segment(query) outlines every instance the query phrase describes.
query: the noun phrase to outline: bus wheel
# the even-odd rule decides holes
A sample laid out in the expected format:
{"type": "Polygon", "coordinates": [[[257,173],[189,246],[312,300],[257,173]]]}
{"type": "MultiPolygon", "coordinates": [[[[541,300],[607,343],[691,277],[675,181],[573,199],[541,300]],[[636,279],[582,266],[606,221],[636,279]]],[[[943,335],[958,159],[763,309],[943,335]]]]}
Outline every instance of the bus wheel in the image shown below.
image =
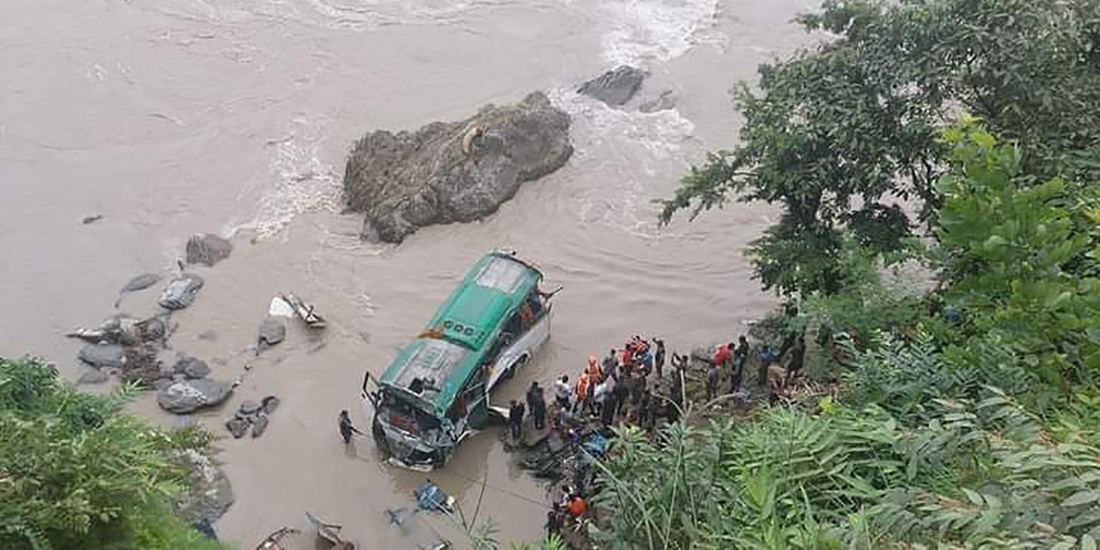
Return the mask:
{"type": "Polygon", "coordinates": [[[503,376],[504,379],[507,380],[511,379],[515,375],[517,371],[525,366],[528,361],[529,357],[528,355],[524,355],[519,358],[509,367],[507,371],[503,376]]]}
{"type": "Polygon", "coordinates": [[[389,456],[390,452],[389,442],[382,427],[377,421],[372,424],[372,434],[378,448],[384,455],[389,456]]]}

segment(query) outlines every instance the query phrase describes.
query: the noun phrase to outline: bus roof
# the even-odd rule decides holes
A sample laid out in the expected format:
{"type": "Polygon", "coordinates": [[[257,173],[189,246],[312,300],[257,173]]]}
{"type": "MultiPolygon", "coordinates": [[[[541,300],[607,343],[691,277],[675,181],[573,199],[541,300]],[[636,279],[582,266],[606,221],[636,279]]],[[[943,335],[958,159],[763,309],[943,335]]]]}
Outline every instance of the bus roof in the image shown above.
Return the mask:
{"type": "Polygon", "coordinates": [[[466,274],[463,280],[436,312],[427,326],[425,334],[403,349],[383,374],[379,383],[402,391],[439,415],[445,414],[466,383],[481,364],[498,332],[536,286],[542,276],[538,270],[509,254],[492,252],[483,256],[466,274]]]}

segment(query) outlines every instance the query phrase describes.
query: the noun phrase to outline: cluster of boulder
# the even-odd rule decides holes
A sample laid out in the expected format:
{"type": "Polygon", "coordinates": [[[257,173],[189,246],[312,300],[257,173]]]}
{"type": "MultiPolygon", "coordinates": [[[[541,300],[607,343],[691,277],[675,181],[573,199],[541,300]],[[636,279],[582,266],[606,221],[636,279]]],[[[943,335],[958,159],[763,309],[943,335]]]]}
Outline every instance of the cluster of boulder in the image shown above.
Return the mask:
{"type": "Polygon", "coordinates": [[[260,437],[268,427],[269,417],[280,405],[280,400],[275,396],[271,395],[263,398],[260,403],[249,400],[243,401],[234,416],[226,424],[226,428],[235,438],[240,439],[247,433],[250,427],[253,438],[260,437]]]}
{"type": "MultiPolygon", "coordinates": [[[[122,313],[111,316],[92,329],[79,329],[67,335],[88,342],[78,353],[79,360],[90,367],[79,379],[79,383],[99,383],[107,381],[113,373],[125,382],[135,382],[158,391],[157,402],[164,410],[177,414],[185,414],[226,401],[236,384],[207,378],[212,371],[205,361],[182,354],[171,354],[168,341],[174,328],[171,323],[171,313],[191,306],[205,283],[202,276],[182,270],[168,281],[157,299],[161,312],[144,320],[122,313]]],[[[192,236],[186,247],[187,264],[213,265],[229,256],[233,247],[229,241],[215,234],[192,236]]],[[[122,287],[116,308],[128,294],[144,291],[161,282],[160,274],[149,273],[134,277],[122,287]]]]}
{"type": "MultiPolygon", "coordinates": [[[[565,165],[574,151],[569,138],[570,115],[553,105],[545,93],[535,91],[513,105],[485,105],[477,114],[459,122],[432,122],[413,132],[378,130],[369,133],[356,142],[348,158],[343,179],[343,194],[349,210],[364,213],[363,239],[374,242],[399,243],[419,228],[428,225],[475,221],[495,212],[501,204],[514,196],[521,184],[550,174],[565,165]]],[[[640,89],[648,73],[636,68],[622,65],[581,85],[577,91],[617,108],[629,102],[640,89]]],[[[639,110],[646,113],[672,108],[675,103],[670,90],[639,105],[639,110]]]]}

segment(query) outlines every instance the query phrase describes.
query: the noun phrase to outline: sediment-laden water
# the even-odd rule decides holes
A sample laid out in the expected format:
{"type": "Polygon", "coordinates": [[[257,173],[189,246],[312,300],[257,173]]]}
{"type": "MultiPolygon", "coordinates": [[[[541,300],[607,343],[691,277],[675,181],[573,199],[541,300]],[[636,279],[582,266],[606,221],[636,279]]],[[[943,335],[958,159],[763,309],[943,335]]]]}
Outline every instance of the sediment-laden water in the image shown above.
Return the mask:
{"type": "MultiPolygon", "coordinates": [[[[306,528],[304,510],[346,524],[345,533],[368,549],[413,548],[436,534],[458,539],[452,527],[430,515],[391,527],[384,509],[411,505],[411,491],[425,476],[381,465],[369,439],[347,451],[337,439],[336,414],[346,407],[361,428],[370,426],[358,394],[364,370],[380,374],[400,346],[411,340],[472,261],[489,248],[507,246],[536,261],[563,291],[557,298],[552,339],[523,375],[508,383],[499,399],[520,395],[529,380],[581,369],[588,355],[602,353],[631,334],[662,335],[674,349],[730,337],[773,302],[759,291],[741,251],[775,215],[767,206],[741,204],[658,229],[652,199],[668,196],[688,164],[734,141],[739,122],[728,91],[737,80],[755,78],[755,66],[808,40],[789,19],[814,3],[804,0],[281,0],[85,0],[7,0],[0,27],[0,355],[40,354],[75,378],[78,343],[62,336],[76,325],[92,325],[113,312],[117,289],[139,272],[171,270],[191,233],[212,232],[232,237],[237,248],[229,259],[200,272],[208,281],[194,306],[175,315],[174,348],[211,361],[216,378],[245,380],[225,409],[199,415],[217,431],[237,402],[275,393],[283,402],[264,437],[221,443],[238,500],[216,529],[246,549],[283,524],[306,528]],[[413,129],[429,121],[464,119],[486,102],[513,102],[538,88],[573,115],[575,154],[565,169],[523,187],[514,199],[481,223],[424,228],[397,247],[366,245],[358,240],[359,218],[341,213],[339,181],[350,142],[370,129],[413,129]],[[573,93],[577,84],[623,62],[650,70],[641,100],[672,90],[677,108],[650,114],[616,110],[573,93]],[[257,359],[246,352],[273,295],[289,290],[314,301],[331,325],[320,337],[293,326],[286,342],[257,359]],[[80,220],[93,212],[104,218],[86,226],[80,220]]],[[[471,511],[486,483],[480,518],[493,517],[502,540],[537,537],[546,514],[544,488],[512,466],[494,432],[466,442],[454,461],[432,477],[471,511]]],[[[151,312],[155,290],[126,297],[121,308],[135,314],[151,312]]],[[[158,422],[173,424],[147,396],[133,407],[158,422]]]]}

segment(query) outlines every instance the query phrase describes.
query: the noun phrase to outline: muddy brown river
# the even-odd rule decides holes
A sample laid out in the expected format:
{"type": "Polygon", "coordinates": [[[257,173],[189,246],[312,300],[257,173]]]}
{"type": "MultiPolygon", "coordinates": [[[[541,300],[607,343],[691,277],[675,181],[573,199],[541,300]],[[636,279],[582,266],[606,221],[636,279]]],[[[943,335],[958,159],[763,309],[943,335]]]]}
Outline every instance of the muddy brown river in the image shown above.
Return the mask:
{"type": "MultiPolygon", "coordinates": [[[[442,517],[419,513],[400,527],[390,525],[385,509],[412,505],[411,491],[428,476],[385,466],[366,437],[346,449],[338,439],[336,414],[348,408],[360,429],[370,425],[358,392],[364,371],[381,374],[399,348],[412,339],[471,263],[490,247],[509,246],[543,267],[550,288],[560,284],[551,338],[528,368],[492,398],[498,404],[521,394],[529,381],[581,370],[589,354],[600,354],[632,334],[662,335],[673,350],[733,337],[774,302],[752,279],[742,250],[775,216],[767,206],[739,204],[658,229],[652,200],[669,195],[687,165],[734,141],[739,122],[728,91],[737,80],[755,78],[755,66],[808,41],[790,18],[815,4],[810,0],[527,0],[3,0],[0,34],[0,356],[44,356],[75,380],[79,342],[62,336],[77,325],[93,325],[112,313],[117,290],[136,273],[171,271],[190,234],[209,231],[233,238],[234,255],[212,268],[196,269],[207,281],[194,306],[173,316],[179,327],[171,346],[211,362],[214,378],[244,380],[225,407],[197,415],[217,432],[241,400],[278,394],[283,401],[264,437],[220,442],[238,501],[216,526],[220,536],[247,549],[284,524],[306,530],[295,548],[313,548],[305,510],[346,525],[345,534],[367,550],[413,548],[441,535],[463,545],[462,534],[442,517]],[[350,143],[369,129],[413,129],[430,121],[463,119],[488,102],[512,102],[539,88],[573,116],[575,154],[565,168],[525,187],[497,213],[479,223],[423,228],[397,247],[359,242],[360,218],[341,213],[340,180],[350,143]],[[622,62],[650,70],[640,100],[672,90],[677,108],[650,114],[615,110],[573,93],[576,85],[622,62]],[[274,295],[291,291],[314,302],[331,324],[320,336],[292,323],[287,341],[257,359],[247,351],[274,295]],[[88,214],[102,214],[99,222],[81,224],[88,214]]],[[[545,488],[515,467],[494,430],[467,441],[450,464],[429,476],[454,495],[470,517],[485,486],[478,522],[491,518],[501,540],[538,539],[548,503],[545,488]]],[[[136,315],[153,312],[157,288],[125,298],[120,309],[136,315]]],[[[134,403],[134,410],[165,426],[186,420],[161,414],[150,394],[134,403]]]]}

